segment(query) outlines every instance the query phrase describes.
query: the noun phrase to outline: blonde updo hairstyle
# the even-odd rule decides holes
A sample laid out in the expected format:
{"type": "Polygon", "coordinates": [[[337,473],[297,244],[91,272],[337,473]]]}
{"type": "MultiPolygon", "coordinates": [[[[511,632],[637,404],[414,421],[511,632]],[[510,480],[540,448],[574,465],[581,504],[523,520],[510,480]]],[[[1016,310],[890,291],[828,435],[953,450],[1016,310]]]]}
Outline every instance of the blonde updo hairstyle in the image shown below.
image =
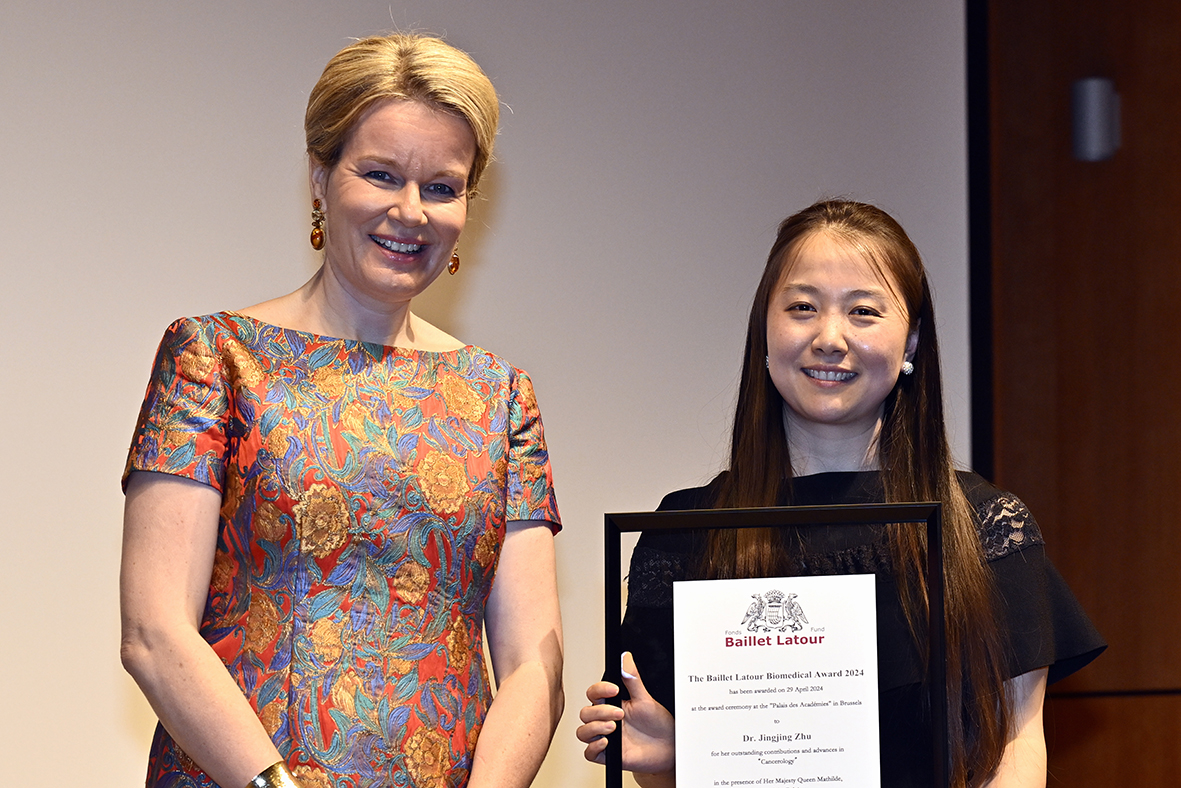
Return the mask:
{"type": "Polygon", "coordinates": [[[499,104],[495,90],[489,79],[469,55],[435,37],[399,33],[362,39],[344,48],[329,61],[310,95],[305,116],[305,129],[308,155],[320,164],[330,169],[338,163],[349,134],[366,111],[379,102],[391,99],[415,101],[466,119],[475,137],[476,151],[467,184],[468,195],[474,194],[484,170],[491,159],[499,117],[499,104]]]}

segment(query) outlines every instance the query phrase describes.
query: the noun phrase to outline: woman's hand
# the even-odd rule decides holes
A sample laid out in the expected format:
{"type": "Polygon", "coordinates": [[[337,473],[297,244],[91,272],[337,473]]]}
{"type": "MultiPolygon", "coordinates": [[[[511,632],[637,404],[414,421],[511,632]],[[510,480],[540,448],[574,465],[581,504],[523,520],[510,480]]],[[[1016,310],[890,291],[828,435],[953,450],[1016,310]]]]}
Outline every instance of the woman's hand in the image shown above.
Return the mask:
{"type": "Polygon", "coordinates": [[[675,785],[675,720],[668,710],[654,699],[645,688],[631,654],[626,652],[620,657],[623,680],[631,699],[623,701],[622,707],[606,704],[605,699],[617,696],[620,688],[609,682],[597,682],[588,688],[587,695],[592,705],[581,708],[580,719],[583,723],[576,731],[577,738],[586,744],[584,757],[591,762],[605,763],[606,735],[614,731],[622,720],[622,748],[623,768],[636,773],[637,782],[644,786],[675,785]]]}

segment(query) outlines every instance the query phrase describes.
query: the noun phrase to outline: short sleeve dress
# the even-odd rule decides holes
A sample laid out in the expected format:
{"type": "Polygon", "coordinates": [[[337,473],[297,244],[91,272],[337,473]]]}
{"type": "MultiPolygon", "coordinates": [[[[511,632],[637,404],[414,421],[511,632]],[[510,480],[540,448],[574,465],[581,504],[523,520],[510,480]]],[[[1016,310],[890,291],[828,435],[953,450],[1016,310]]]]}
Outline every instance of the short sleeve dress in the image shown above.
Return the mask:
{"type": "MultiPolygon", "coordinates": [[[[471,346],[447,352],[408,350],[284,329],[230,312],[174,322],[161,342],[124,473],[147,471],[186,477],[219,490],[222,500],[213,571],[200,631],[241,688],[296,777],[308,787],[464,786],[475,746],[491,697],[483,656],[482,623],[508,520],[546,520],[556,532],[559,519],[540,417],[529,376],[487,351],[471,346]]],[[[214,786],[160,726],[151,747],[147,786],[214,786]]]]}
{"type": "MultiPolygon", "coordinates": [[[[1047,667],[1051,684],[1096,659],[1106,645],[1045,553],[1042,535],[1032,515],[1018,498],[991,485],[974,473],[960,473],[960,483],[976,515],[978,534],[998,592],[1000,622],[1008,641],[1008,677],[1047,667]]],[[[879,723],[882,785],[888,788],[929,788],[932,782],[931,727],[925,701],[923,655],[906,621],[887,546],[879,526],[812,526],[795,535],[800,550],[794,559],[794,575],[828,575],[862,573],[875,574],[879,668],[879,723]]],[[[632,651],[649,693],[675,715],[672,583],[693,577],[703,544],[700,532],[644,531],[632,555],[628,579],[628,603],[620,634],[623,649],[632,651]]],[[[799,505],[868,504],[885,500],[879,472],[843,472],[798,477],[792,482],[791,503],[799,505]]],[[[709,485],[670,493],[661,503],[660,510],[711,509],[721,476],[709,485]]]]}

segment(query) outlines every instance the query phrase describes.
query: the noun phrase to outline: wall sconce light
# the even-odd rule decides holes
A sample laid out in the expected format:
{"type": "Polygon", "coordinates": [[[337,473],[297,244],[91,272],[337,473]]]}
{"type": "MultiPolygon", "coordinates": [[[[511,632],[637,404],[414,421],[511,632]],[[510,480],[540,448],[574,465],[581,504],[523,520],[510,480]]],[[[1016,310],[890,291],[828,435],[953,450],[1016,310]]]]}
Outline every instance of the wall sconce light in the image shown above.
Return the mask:
{"type": "Polygon", "coordinates": [[[1121,139],[1120,108],[1120,96],[1115,90],[1113,80],[1094,77],[1076,80],[1072,85],[1073,127],[1073,155],[1076,160],[1091,162],[1102,161],[1111,158],[1119,147],[1121,139]]]}

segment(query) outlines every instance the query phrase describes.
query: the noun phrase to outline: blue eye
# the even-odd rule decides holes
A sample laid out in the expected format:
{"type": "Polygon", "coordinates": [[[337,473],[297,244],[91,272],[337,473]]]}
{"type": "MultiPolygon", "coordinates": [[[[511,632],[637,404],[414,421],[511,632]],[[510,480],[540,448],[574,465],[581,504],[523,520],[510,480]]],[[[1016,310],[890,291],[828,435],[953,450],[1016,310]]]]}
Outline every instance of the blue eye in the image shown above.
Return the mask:
{"type": "Polygon", "coordinates": [[[428,186],[426,190],[430,193],[442,197],[451,197],[456,195],[455,189],[445,184],[440,183],[436,183],[428,186]]]}
{"type": "Polygon", "coordinates": [[[390,175],[383,171],[370,171],[365,174],[365,177],[371,179],[385,181],[390,180],[390,175]]]}

